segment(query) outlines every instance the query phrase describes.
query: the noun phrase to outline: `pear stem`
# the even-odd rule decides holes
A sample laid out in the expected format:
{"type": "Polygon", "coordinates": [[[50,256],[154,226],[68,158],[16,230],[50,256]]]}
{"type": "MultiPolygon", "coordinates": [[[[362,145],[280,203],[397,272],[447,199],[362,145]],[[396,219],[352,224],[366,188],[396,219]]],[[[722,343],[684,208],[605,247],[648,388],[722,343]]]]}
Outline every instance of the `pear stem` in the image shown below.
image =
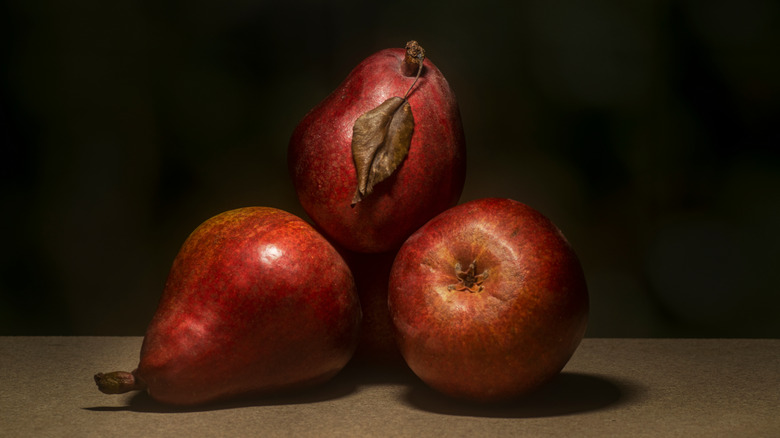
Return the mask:
{"type": "Polygon", "coordinates": [[[106,373],[97,373],[94,378],[99,390],[106,394],[120,394],[132,391],[137,391],[146,389],[146,385],[144,381],[136,376],[136,371],[130,372],[118,371],[106,373]]]}
{"type": "Polygon", "coordinates": [[[414,87],[422,73],[425,56],[425,51],[416,41],[412,40],[407,43],[405,48],[406,52],[401,68],[401,73],[408,77],[415,76],[414,82],[411,85],[403,97],[404,101],[406,99],[414,87]]]}
{"type": "Polygon", "coordinates": [[[417,74],[413,82],[403,97],[403,100],[407,100],[407,98],[410,93],[414,87],[418,80],[422,71],[423,65],[424,64],[420,63],[419,66],[417,74]]]}
{"type": "Polygon", "coordinates": [[[419,66],[422,64],[425,57],[425,51],[419,43],[413,40],[406,43],[405,49],[406,51],[401,67],[401,71],[405,76],[410,77],[418,75],[419,66]]]}

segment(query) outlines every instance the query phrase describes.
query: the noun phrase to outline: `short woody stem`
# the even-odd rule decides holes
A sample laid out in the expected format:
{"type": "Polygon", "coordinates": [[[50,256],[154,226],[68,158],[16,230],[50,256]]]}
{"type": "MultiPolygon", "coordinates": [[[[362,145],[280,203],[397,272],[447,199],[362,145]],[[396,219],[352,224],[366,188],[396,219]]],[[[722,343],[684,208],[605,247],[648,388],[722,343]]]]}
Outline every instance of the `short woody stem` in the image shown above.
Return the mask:
{"type": "Polygon", "coordinates": [[[425,50],[419,45],[417,41],[412,40],[407,43],[405,47],[406,52],[401,67],[401,73],[408,77],[415,77],[421,69],[425,56],[425,50]]]}
{"type": "Polygon", "coordinates": [[[132,391],[142,390],[146,389],[146,384],[134,374],[136,372],[114,371],[116,372],[103,373],[99,373],[94,376],[94,379],[100,391],[107,394],[120,394],[132,391]]]}

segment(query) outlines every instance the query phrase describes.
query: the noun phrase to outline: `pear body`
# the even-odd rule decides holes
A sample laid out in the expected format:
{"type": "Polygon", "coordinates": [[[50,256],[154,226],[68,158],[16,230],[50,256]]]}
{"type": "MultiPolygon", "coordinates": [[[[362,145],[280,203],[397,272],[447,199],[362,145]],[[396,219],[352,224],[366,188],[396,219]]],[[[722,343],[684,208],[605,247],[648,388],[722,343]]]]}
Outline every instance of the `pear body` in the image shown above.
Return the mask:
{"type": "Polygon", "coordinates": [[[443,74],[429,59],[425,58],[419,80],[404,73],[402,65],[407,52],[401,48],[382,50],[368,57],[352,70],[343,82],[300,121],[292,134],[288,149],[288,168],[301,205],[317,226],[337,244],[352,251],[364,253],[379,253],[397,249],[407,237],[435,215],[457,203],[465,182],[466,160],[465,139],[458,105],[453,91],[443,74]],[[393,97],[403,97],[411,87],[407,98],[415,121],[408,154],[392,175],[375,186],[372,193],[352,207],[357,182],[357,174],[352,154],[353,127],[357,118],[393,97]]]}
{"type": "Polygon", "coordinates": [[[206,221],[188,237],[174,261],[158,308],[149,326],[142,346],[139,366],[134,373],[137,379],[144,383],[150,396],[160,402],[179,405],[191,405],[249,394],[267,394],[324,382],[336,374],[351,358],[358,338],[361,313],[353,278],[345,262],[332,246],[308,224],[294,215],[272,208],[252,207],[228,211],[206,221]]]}

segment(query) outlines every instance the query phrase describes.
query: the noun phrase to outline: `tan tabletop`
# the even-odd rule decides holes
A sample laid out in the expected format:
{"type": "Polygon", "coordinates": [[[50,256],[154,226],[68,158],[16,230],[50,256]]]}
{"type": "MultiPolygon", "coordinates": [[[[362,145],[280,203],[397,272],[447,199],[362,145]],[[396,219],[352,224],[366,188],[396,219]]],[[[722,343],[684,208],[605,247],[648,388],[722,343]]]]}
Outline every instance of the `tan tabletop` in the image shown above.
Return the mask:
{"type": "Polygon", "coordinates": [[[656,437],[780,437],[780,339],[585,339],[559,378],[534,396],[507,405],[487,407],[456,403],[430,390],[408,372],[383,372],[350,366],[325,386],[296,395],[214,405],[194,410],[174,410],[158,404],[142,393],[108,396],[97,391],[92,378],[94,372],[132,368],[137,362],[141,337],[0,337],[0,436],[5,437],[106,437],[295,436],[398,436],[421,437],[487,436],[656,437]]]}

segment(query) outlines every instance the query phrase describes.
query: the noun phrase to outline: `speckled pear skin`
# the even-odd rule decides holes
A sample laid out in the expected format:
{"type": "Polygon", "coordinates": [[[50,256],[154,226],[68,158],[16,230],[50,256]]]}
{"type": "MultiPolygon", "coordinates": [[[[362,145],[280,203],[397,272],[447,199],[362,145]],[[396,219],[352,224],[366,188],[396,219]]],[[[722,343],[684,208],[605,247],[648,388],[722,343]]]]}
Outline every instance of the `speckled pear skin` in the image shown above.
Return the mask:
{"type": "Polygon", "coordinates": [[[466,168],[466,150],[462,122],[455,94],[442,73],[428,58],[424,59],[422,73],[415,84],[415,75],[405,75],[402,66],[406,53],[403,48],[379,50],[355,67],[338,87],[303,118],[293,132],[288,149],[288,167],[300,203],[308,215],[321,230],[339,245],[356,252],[375,253],[397,249],[409,235],[434,216],[457,203],[464,185],[466,168]],[[351,206],[357,183],[356,170],[353,162],[351,144],[354,123],[357,118],[392,97],[403,97],[414,83],[408,97],[415,123],[408,154],[398,169],[375,187],[373,192],[355,206],[351,206]]]}
{"type": "Polygon", "coordinates": [[[497,402],[519,397],[538,388],[558,374],[574,353],[585,333],[589,310],[589,296],[583,270],[574,251],[559,229],[547,218],[527,205],[509,199],[487,198],[468,202],[452,208],[434,218],[407,240],[396,256],[389,279],[388,304],[400,351],[411,369],[432,388],[455,398],[479,402],[497,402]]]}
{"type": "Polygon", "coordinates": [[[328,242],[308,224],[294,215],[272,208],[252,207],[228,211],[206,221],[189,236],[175,259],[158,308],[149,326],[142,346],[140,363],[134,375],[145,384],[151,397],[163,403],[178,405],[192,405],[252,394],[267,394],[316,384],[330,379],[350,360],[357,343],[361,313],[352,275],[342,258],[328,242]]]}

